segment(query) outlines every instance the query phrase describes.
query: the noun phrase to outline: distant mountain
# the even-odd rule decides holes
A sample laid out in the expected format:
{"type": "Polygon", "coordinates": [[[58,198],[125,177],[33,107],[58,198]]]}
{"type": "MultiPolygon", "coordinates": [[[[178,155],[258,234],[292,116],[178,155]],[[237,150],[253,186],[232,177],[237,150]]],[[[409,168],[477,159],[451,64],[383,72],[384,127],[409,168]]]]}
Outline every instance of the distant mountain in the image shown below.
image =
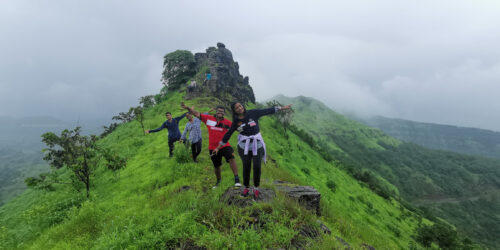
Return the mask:
{"type": "Polygon", "coordinates": [[[411,143],[396,140],[378,129],[370,127],[350,119],[335,112],[322,103],[312,98],[302,96],[294,98],[278,96],[274,98],[284,104],[292,103],[296,111],[293,123],[298,127],[311,134],[314,138],[322,143],[332,157],[333,161],[339,161],[349,172],[361,179],[367,179],[380,178],[382,193],[389,192],[398,195],[427,210],[455,224],[459,229],[483,244],[493,246],[500,245],[500,160],[462,154],[446,151],[430,149],[411,143]],[[389,182],[384,184],[384,179],[389,182]]]}
{"type": "Polygon", "coordinates": [[[430,148],[445,150],[474,155],[478,155],[500,159],[500,132],[474,128],[470,128],[447,125],[417,122],[413,121],[376,116],[371,118],[354,118],[357,120],[369,126],[377,128],[392,136],[401,140],[410,142],[430,148]]]}

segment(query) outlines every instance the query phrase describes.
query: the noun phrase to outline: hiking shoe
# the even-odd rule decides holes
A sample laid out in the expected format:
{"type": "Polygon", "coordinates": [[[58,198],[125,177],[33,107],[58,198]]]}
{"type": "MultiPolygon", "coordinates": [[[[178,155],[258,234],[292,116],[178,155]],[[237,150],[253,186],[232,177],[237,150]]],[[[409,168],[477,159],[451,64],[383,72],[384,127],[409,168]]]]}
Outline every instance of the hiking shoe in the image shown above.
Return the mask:
{"type": "Polygon", "coordinates": [[[212,189],[216,189],[219,185],[220,184],[220,180],[218,180],[214,186],[213,185],[212,189]]]}
{"type": "Polygon", "coordinates": [[[236,187],[241,187],[241,184],[238,182],[237,182],[233,185],[236,187]]]}
{"type": "Polygon", "coordinates": [[[249,194],[249,189],[247,188],[245,188],[242,193],[243,198],[244,197],[247,197],[249,194]]]}
{"type": "Polygon", "coordinates": [[[260,189],[254,189],[254,193],[253,191],[254,197],[256,199],[258,199],[260,191],[258,190],[260,189]]]}

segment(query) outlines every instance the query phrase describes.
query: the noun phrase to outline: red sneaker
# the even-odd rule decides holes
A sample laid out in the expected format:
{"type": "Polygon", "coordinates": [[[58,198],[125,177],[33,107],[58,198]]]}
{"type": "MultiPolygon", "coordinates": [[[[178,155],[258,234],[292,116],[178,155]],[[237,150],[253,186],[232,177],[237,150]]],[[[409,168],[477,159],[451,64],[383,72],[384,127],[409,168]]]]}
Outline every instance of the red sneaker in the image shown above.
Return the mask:
{"type": "Polygon", "coordinates": [[[243,198],[244,197],[247,197],[249,193],[249,189],[247,188],[245,188],[242,193],[243,198]]]}
{"type": "Polygon", "coordinates": [[[257,199],[258,199],[260,191],[258,189],[254,189],[254,198],[257,199]]]}

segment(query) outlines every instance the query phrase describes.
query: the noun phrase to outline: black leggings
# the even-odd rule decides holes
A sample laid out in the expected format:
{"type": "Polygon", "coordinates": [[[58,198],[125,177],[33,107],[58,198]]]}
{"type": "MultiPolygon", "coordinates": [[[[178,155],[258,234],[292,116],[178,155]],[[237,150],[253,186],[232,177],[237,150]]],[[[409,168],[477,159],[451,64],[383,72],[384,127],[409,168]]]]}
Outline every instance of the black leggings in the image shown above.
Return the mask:
{"type": "Polygon", "coordinates": [[[262,158],[264,154],[264,150],[263,147],[262,147],[257,150],[257,154],[258,155],[254,156],[252,151],[250,150],[249,150],[247,155],[244,155],[244,149],[238,146],[238,152],[242,160],[243,166],[243,182],[245,187],[249,187],[250,179],[250,175],[252,162],[253,160],[253,175],[254,185],[255,187],[259,187],[260,183],[261,171],[261,164],[262,158]]]}
{"type": "Polygon", "coordinates": [[[191,145],[192,152],[193,158],[195,161],[197,157],[201,152],[202,144],[202,140],[197,141],[199,142],[193,143],[191,145]]]}

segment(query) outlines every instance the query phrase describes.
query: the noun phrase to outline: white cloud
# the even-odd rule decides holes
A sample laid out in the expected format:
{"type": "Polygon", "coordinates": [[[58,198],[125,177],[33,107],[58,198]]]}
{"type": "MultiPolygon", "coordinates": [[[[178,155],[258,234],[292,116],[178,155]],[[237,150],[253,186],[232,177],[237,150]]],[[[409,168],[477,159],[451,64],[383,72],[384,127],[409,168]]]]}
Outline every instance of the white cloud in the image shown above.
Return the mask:
{"type": "Polygon", "coordinates": [[[0,108],[0,115],[56,115],[63,118],[77,113],[99,117],[109,117],[136,104],[140,96],[157,92],[162,87],[159,81],[163,55],[177,49],[187,49],[197,53],[220,41],[225,43],[239,63],[241,73],[248,76],[258,99],[262,100],[280,93],[288,95],[308,95],[318,98],[338,110],[367,114],[372,113],[430,122],[449,123],[500,130],[500,118],[492,114],[500,107],[498,83],[500,59],[500,35],[498,31],[500,5],[495,1],[393,1],[258,1],[246,2],[220,1],[215,4],[207,4],[203,1],[144,1],[140,2],[106,1],[61,2],[57,1],[0,1],[0,108]]]}

